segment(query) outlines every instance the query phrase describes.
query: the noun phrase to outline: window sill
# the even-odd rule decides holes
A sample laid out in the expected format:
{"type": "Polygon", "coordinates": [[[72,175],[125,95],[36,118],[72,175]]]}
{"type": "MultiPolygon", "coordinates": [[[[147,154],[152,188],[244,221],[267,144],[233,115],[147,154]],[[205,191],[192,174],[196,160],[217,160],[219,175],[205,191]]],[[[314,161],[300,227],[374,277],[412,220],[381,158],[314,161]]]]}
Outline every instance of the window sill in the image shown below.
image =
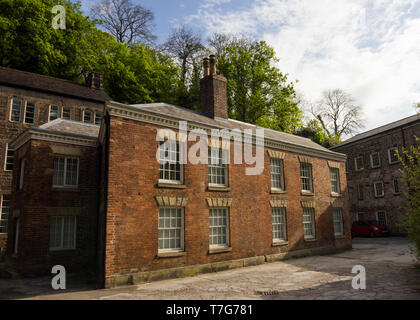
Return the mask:
{"type": "Polygon", "coordinates": [[[52,252],[65,252],[74,251],[77,249],[75,248],[67,248],[69,249],[63,248],[50,248],[49,251],[52,252]]]}
{"type": "Polygon", "coordinates": [[[393,195],[396,196],[400,196],[401,194],[401,192],[393,192],[393,195]]]}
{"type": "Polygon", "coordinates": [[[232,251],[232,247],[221,247],[217,248],[210,248],[209,250],[209,254],[214,254],[230,252],[232,251]]]}
{"type": "Polygon", "coordinates": [[[341,239],[345,239],[346,238],[345,235],[335,235],[334,237],[336,240],[341,239]]]}
{"type": "Polygon", "coordinates": [[[53,186],[52,189],[52,191],[63,191],[76,192],[80,191],[78,187],[67,187],[53,186]]]}
{"type": "Polygon", "coordinates": [[[185,189],[186,187],[186,185],[184,184],[166,183],[162,183],[160,182],[156,185],[160,188],[170,188],[181,189],[185,189]]]}
{"type": "Polygon", "coordinates": [[[301,191],[301,195],[304,196],[313,196],[316,194],[313,192],[309,192],[301,191]]]}
{"type": "Polygon", "coordinates": [[[283,190],[275,189],[271,189],[270,192],[270,194],[287,194],[287,191],[283,190]]]}
{"type": "Polygon", "coordinates": [[[384,198],[384,195],[378,195],[380,196],[375,195],[374,197],[379,199],[380,198],[384,198]]]}
{"type": "Polygon", "coordinates": [[[289,244],[288,241],[276,241],[272,243],[272,247],[285,246],[289,244]]]}
{"type": "Polygon", "coordinates": [[[186,256],[186,252],[184,251],[175,251],[171,252],[159,252],[157,256],[159,257],[157,258],[168,258],[179,257],[186,256]]]}
{"type": "Polygon", "coordinates": [[[319,240],[316,238],[307,238],[303,240],[305,241],[303,242],[315,242],[319,240]]]}
{"type": "Polygon", "coordinates": [[[344,196],[340,193],[331,193],[331,197],[336,197],[337,198],[342,197],[344,196]]]}
{"type": "Polygon", "coordinates": [[[220,186],[213,186],[215,185],[211,186],[209,185],[207,188],[208,191],[212,191],[227,192],[231,191],[231,188],[230,187],[220,186]]]}

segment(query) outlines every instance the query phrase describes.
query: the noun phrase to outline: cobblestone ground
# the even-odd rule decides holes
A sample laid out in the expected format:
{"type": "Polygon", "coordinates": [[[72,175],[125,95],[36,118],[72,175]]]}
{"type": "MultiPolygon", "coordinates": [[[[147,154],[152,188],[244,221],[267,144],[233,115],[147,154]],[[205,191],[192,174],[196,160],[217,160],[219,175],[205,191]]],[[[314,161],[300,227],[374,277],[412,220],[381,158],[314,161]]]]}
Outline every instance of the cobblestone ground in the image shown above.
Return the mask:
{"type": "Polygon", "coordinates": [[[414,259],[410,252],[408,240],[404,238],[392,237],[388,238],[355,238],[353,242],[353,249],[339,254],[324,256],[316,256],[265,264],[253,267],[244,268],[180,279],[169,280],[113,289],[80,291],[49,295],[37,294],[27,290],[26,295],[31,295],[30,299],[182,299],[405,299],[415,299],[420,300],[420,269],[414,267],[414,259]],[[352,275],[351,270],[354,265],[363,265],[366,270],[366,290],[353,290],[351,284],[352,275]]]}

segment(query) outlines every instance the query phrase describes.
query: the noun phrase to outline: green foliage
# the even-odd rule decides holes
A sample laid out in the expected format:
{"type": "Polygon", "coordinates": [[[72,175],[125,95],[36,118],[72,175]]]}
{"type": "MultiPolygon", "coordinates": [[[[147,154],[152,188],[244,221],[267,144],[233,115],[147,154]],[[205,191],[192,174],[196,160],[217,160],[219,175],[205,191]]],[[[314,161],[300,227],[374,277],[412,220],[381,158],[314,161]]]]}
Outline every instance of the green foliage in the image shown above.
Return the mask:
{"type": "Polygon", "coordinates": [[[417,249],[417,259],[420,260],[420,138],[416,137],[417,145],[410,146],[409,149],[403,148],[402,153],[399,157],[403,167],[401,171],[403,174],[403,180],[405,183],[405,187],[404,194],[407,200],[406,211],[402,225],[406,228],[410,239],[415,245],[417,249]]]}
{"type": "Polygon", "coordinates": [[[329,148],[339,143],[339,139],[334,139],[330,138],[328,134],[325,133],[317,119],[313,119],[309,121],[305,125],[298,129],[295,133],[296,134],[300,136],[308,138],[317,143],[327,148],[329,148]]]}
{"type": "Polygon", "coordinates": [[[232,46],[228,47],[221,56],[218,57],[218,73],[223,74],[227,79],[229,115],[231,118],[277,130],[281,130],[287,132],[291,132],[300,124],[302,113],[299,109],[293,84],[287,82],[287,76],[281,73],[279,69],[273,65],[279,60],[275,57],[274,49],[262,41],[254,41],[248,44],[232,46]]]}

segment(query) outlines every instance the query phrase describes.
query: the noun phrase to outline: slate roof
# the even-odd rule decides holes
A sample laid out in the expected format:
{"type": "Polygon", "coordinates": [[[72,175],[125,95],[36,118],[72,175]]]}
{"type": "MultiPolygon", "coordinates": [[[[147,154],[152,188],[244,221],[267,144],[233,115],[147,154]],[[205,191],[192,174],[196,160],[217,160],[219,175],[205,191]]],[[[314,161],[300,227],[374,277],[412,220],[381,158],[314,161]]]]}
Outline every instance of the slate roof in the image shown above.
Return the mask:
{"type": "Polygon", "coordinates": [[[47,131],[57,133],[64,133],[81,136],[96,138],[98,137],[100,126],[86,123],[58,118],[52,121],[42,125],[38,127],[31,128],[31,130],[43,131],[47,131]]]}
{"type": "MultiPolygon", "coordinates": [[[[255,130],[262,127],[231,119],[214,119],[206,116],[196,111],[185,108],[164,103],[141,104],[127,105],[112,101],[109,102],[115,105],[118,105],[135,110],[141,110],[160,115],[173,117],[180,120],[191,121],[205,125],[207,125],[229,129],[251,129],[255,134],[255,130]]],[[[316,150],[334,155],[343,155],[332,151],[318,144],[307,138],[294,135],[270,129],[263,128],[265,137],[270,139],[316,150]]]]}
{"type": "Polygon", "coordinates": [[[352,143],[375,136],[376,135],[401,127],[417,121],[420,121],[420,114],[415,114],[415,115],[393,122],[390,123],[368,131],[358,134],[351,138],[346,140],[339,144],[331,148],[331,150],[333,150],[352,143]]]}
{"type": "Polygon", "coordinates": [[[0,67],[0,84],[10,86],[50,93],[60,95],[75,97],[81,99],[89,100],[103,103],[110,100],[109,96],[102,90],[98,89],[92,89],[82,84],[67,80],[52,77],[4,67],[0,67]]]}

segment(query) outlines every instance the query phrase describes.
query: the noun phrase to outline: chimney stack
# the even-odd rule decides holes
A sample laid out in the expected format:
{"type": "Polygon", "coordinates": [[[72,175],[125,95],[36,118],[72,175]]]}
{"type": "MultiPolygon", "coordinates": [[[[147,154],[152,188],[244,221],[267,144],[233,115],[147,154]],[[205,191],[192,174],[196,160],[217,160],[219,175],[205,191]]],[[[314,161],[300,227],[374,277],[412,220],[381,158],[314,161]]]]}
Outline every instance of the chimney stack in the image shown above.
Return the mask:
{"type": "Polygon", "coordinates": [[[90,72],[87,78],[87,79],[86,83],[89,88],[94,89],[102,89],[103,87],[103,81],[102,74],[98,72],[90,72]]]}
{"type": "Polygon", "coordinates": [[[200,88],[201,110],[207,117],[228,119],[227,91],[227,80],[224,76],[216,74],[216,55],[210,55],[210,58],[206,58],[203,60],[204,76],[200,81],[200,88]]]}

